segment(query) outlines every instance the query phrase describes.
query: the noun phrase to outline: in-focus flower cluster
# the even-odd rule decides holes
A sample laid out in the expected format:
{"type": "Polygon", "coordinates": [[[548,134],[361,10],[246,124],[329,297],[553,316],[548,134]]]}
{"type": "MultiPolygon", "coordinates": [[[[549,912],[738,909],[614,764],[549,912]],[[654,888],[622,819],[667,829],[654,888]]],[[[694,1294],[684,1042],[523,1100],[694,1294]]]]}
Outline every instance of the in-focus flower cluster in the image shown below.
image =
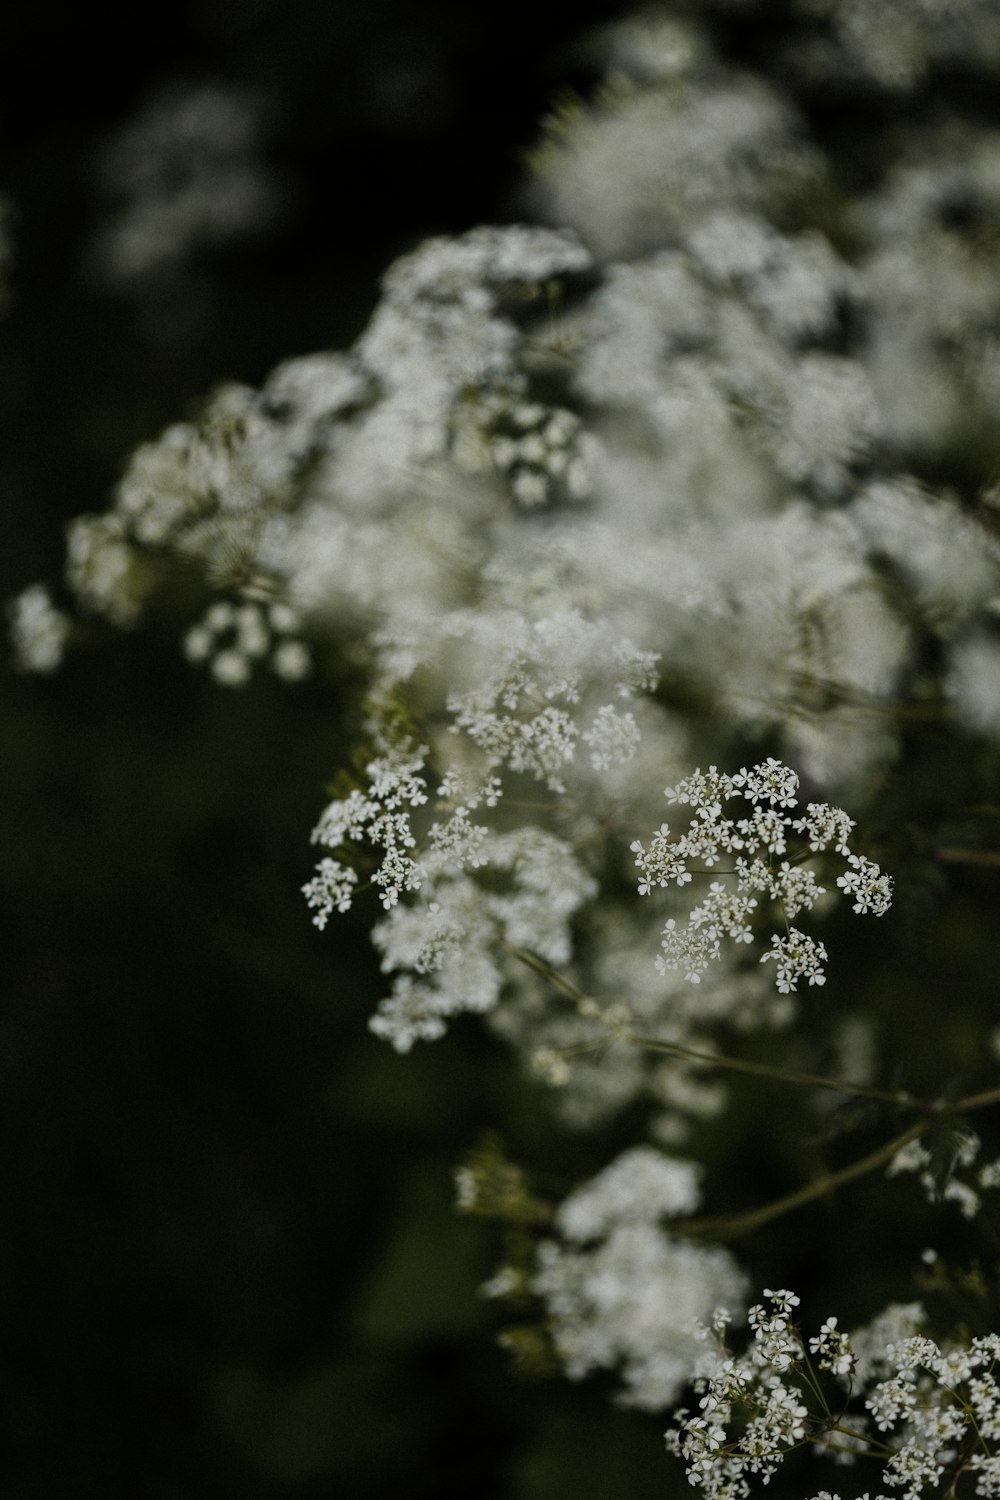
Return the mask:
{"type": "MultiPolygon", "coordinates": [[[[793,1293],[764,1291],[770,1306],[756,1306],[747,1314],[753,1340],[743,1354],[733,1355],[721,1335],[728,1315],[716,1315],[713,1333],[702,1329],[705,1351],[695,1389],[701,1394],[697,1411],[679,1409],[667,1438],[669,1449],[685,1460],[689,1480],[710,1500],[742,1500],[756,1481],[768,1483],[788,1454],[808,1443],[847,1466],[863,1457],[881,1462],[885,1489],[910,1500],[936,1495],[945,1472],[969,1474],[972,1494],[990,1498],[1000,1492],[1000,1388],[995,1373],[1000,1354],[1000,1336],[992,1334],[941,1345],[918,1331],[926,1316],[920,1304],[893,1305],[866,1327],[845,1335],[836,1317],[828,1317],[806,1348],[792,1318],[799,1299],[793,1293]],[[824,1392],[816,1372],[826,1372],[839,1388],[824,1392]]],[[[836,1500],[824,1490],[814,1500],[836,1500]]]]}
{"type": "MultiPolygon", "coordinates": [[[[742,1358],[731,1358],[720,1340],[701,1361],[711,1372],[699,1374],[694,1387],[701,1395],[696,1415],[683,1408],[674,1413],[676,1427],[667,1434],[668,1447],[685,1461],[689,1481],[713,1500],[730,1500],[750,1494],[750,1475],[759,1475],[765,1485],[775,1473],[783,1456],[805,1439],[809,1409],[794,1378],[802,1357],[802,1345],[791,1316],[800,1299],[790,1292],[764,1290],[771,1307],[758,1304],[750,1308],[747,1317],[753,1339],[742,1358]],[[731,1439],[729,1430],[734,1421],[744,1428],[737,1439],[731,1439]]],[[[720,1335],[731,1318],[729,1309],[719,1309],[713,1316],[713,1330],[720,1335]]],[[[711,1334],[703,1325],[697,1333],[707,1346],[711,1334]]]]}
{"type": "Polygon", "coordinates": [[[639,894],[648,895],[654,888],[685,887],[697,875],[711,876],[716,870],[724,878],[711,881],[707,894],[690,910],[685,927],[670,916],[663,929],[657,967],[662,972],[678,968],[695,984],[720,956],[724,937],[737,944],[752,943],[754,915],[761,901],[772,901],[784,921],[784,935],[771,935],[771,949],[759,961],[776,963],[776,987],[782,994],[794,991],[802,978],[812,985],[824,984],[827,955],[825,946],[790,924],[793,917],[816,906],[827,890],[803,861],[829,850],[846,858],[848,867],[835,883],[852,899],[854,912],[884,915],[891,903],[892,880],[874,862],[849,852],[848,839],[854,824],[843,810],[821,803],[809,803],[798,818],[787,814],[797,808],[798,776],[773,758],[730,776],[712,766],[707,773],[699,771],[664,792],[669,802],[692,809],[688,830],[674,836],[664,822],[647,845],[636,839],[631,846],[640,875],[639,894]],[[738,797],[751,805],[748,817],[736,818],[724,815],[723,804],[738,797]]]}

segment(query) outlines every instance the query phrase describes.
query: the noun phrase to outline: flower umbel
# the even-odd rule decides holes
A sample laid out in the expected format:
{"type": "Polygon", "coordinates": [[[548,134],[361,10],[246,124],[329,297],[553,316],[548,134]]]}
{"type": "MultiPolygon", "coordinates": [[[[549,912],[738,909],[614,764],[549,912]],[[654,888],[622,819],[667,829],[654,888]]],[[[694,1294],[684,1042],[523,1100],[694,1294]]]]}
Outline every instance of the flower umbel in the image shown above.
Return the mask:
{"type": "Polygon", "coordinates": [[[771,935],[771,948],[759,962],[774,961],[776,989],[784,994],[795,991],[802,978],[811,986],[823,985],[828,955],[824,944],[790,925],[791,918],[811,909],[828,893],[806,861],[831,849],[847,860],[847,870],[836,879],[836,886],[853,899],[854,913],[884,915],[891,903],[892,881],[875,862],[849,851],[848,840],[854,824],[844,811],[813,802],[796,818],[798,778],[794,770],[770,757],[764,762],[730,776],[711,766],[706,774],[699,770],[664,792],[670,802],[691,808],[691,822],[685,832],[672,836],[669,824],[663,823],[646,846],[638,839],[630,845],[640,872],[639,893],[647,896],[654,888],[683,887],[699,874],[716,874],[705,897],[690,910],[685,927],[671,916],[663,929],[657,969],[682,969],[690,982],[697,984],[711,963],[720,957],[723,936],[740,945],[753,941],[752,920],[761,903],[773,903],[784,925],[784,935],[771,935]],[[723,814],[723,804],[740,797],[751,805],[749,817],[729,818],[723,814]]]}

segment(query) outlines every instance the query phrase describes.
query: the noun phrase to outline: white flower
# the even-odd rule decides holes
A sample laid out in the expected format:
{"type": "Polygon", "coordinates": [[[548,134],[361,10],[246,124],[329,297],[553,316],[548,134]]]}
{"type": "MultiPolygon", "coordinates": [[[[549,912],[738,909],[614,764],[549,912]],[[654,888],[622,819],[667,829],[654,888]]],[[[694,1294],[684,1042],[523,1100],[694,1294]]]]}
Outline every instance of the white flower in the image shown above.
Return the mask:
{"type": "Polygon", "coordinates": [[[849,855],[848,840],[855,826],[854,821],[841,809],[818,803],[809,803],[804,816],[793,821],[792,826],[796,831],[807,834],[810,849],[814,851],[823,850],[831,846],[841,855],[849,855]]]}
{"type": "Polygon", "coordinates": [[[809,1342],[810,1352],[817,1356],[819,1367],[841,1378],[849,1375],[854,1368],[856,1361],[849,1339],[838,1327],[838,1320],[835,1316],[829,1318],[822,1324],[818,1335],[811,1338],[809,1342]]]}
{"type": "MultiPolygon", "coordinates": [[[[721,956],[721,936],[743,945],[753,941],[752,921],[762,895],[779,905],[784,922],[816,906],[827,890],[802,860],[834,843],[840,853],[854,823],[840,810],[823,804],[810,804],[805,817],[793,818],[780,809],[795,809],[798,780],[795,772],[772,757],[729,778],[712,766],[707,774],[697,771],[665,792],[670,801],[693,809],[688,831],[672,834],[669,824],[662,824],[647,847],[638,839],[630,846],[641,874],[639,893],[647,896],[654,888],[683,887],[730,856],[733,864],[690,911],[685,929],[671,916],[662,930],[658,970],[681,968],[690,982],[699,983],[710,964],[721,956]],[[740,795],[752,803],[752,816],[734,821],[723,814],[723,804],[740,795]],[[777,857],[790,853],[789,840],[796,832],[808,839],[807,853],[775,862],[777,857]]],[[[790,927],[784,936],[771,936],[771,951],[760,960],[776,963],[776,988],[781,995],[794,992],[803,977],[813,986],[825,983],[826,946],[790,927]]],[[[856,898],[854,910],[884,913],[891,901],[891,882],[872,861],[848,854],[850,869],[836,884],[856,898]]]]}
{"type": "Polygon", "coordinates": [[[772,951],[763,955],[761,964],[773,959],[776,965],[776,986],[781,993],[788,993],[797,989],[798,979],[805,978],[810,985],[824,985],[826,976],[821,966],[827,961],[828,955],[824,943],[813,940],[792,926],[784,938],[774,934],[771,939],[772,951]]]}
{"type": "Polygon", "coordinates": [[[602,1236],[584,1246],[565,1246],[551,1239],[541,1242],[534,1287],[545,1303],[552,1325],[556,1348],[570,1378],[578,1381],[593,1370],[619,1369],[624,1383],[621,1403],[652,1411],[666,1409],[690,1380],[702,1349],[695,1325],[708,1319],[719,1304],[739,1309],[745,1298],[744,1278],[727,1250],[680,1241],[647,1220],[637,1220],[627,1215],[617,1224],[608,1217],[602,1236]]]}
{"type": "Polygon", "coordinates": [[[7,605],[15,664],[22,670],[29,672],[46,673],[54,671],[61,663],[70,629],[70,619],[53,605],[48,589],[38,583],[24,590],[7,605]]]}
{"type": "Polygon", "coordinates": [[[766,761],[749,771],[744,767],[732,779],[733,786],[743,790],[743,795],[753,803],[766,799],[772,806],[795,807],[799,781],[796,773],[770,756],[766,761]]]}
{"type": "Polygon", "coordinates": [[[691,881],[692,876],[686,867],[686,848],[670,843],[670,826],[664,822],[652,837],[648,851],[639,840],[633,841],[629,848],[635,855],[635,864],[644,874],[638,885],[639,894],[648,894],[654,886],[667,887],[673,880],[679,887],[691,881]]]}
{"type": "Polygon", "coordinates": [[[699,984],[705,971],[720,957],[720,944],[718,934],[711,929],[703,931],[687,929],[679,932],[675,920],[671,918],[666,922],[661,935],[661,952],[655,960],[656,967],[662,974],[671,969],[679,969],[683,971],[685,979],[694,984],[699,984]]]}
{"type": "Polygon", "coordinates": [[[664,1218],[673,1218],[692,1213],[698,1208],[701,1197],[699,1185],[700,1169],[696,1163],[668,1156],[652,1147],[639,1146],[623,1153],[610,1165],[564,1200],[558,1212],[557,1222],[564,1237],[576,1243],[584,1243],[608,1233],[618,1223],[655,1223],[664,1218]]]}
{"type": "Polygon", "coordinates": [[[314,924],[322,931],[333,910],[344,913],[351,907],[358,876],[354,870],[329,858],[325,858],[319,862],[315,876],[301,888],[309,906],[315,909],[314,924]]]}
{"type": "Polygon", "coordinates": [[[836,884],[855,899],[853,909],[855,913],[871,912],[878,916],[884,915],[891,905],[892,882],[890,877],[882,873],[878,865],[862,856],[851,854],[847,859],[851,868],[838,878],[836,884]]]}

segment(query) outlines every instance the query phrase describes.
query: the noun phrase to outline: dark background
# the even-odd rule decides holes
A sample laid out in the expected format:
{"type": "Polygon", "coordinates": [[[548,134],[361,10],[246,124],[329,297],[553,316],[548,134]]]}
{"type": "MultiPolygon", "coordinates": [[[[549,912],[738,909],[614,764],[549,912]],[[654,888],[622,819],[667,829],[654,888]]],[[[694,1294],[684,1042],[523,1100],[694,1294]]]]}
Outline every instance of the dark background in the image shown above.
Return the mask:
{"type": "MultiPolygon", "coordinates": [[[[446,1043],[401,1060],[365,1031],[380,982],[366,942],[367,913],[316,933],[297,890],[312,867],[307,836],[349,732],[330,683],[220,690],[180,659],[181,618],[167,600],[136,634],[101,632],[51,680],[2,675],[3,989],[0,1011],[0,1487],[7,1500],[60,1496],[428,1497],[654,1496],[670,1483],[657,1422],[616,1412],[601,1391],[518,1383],[493,1338],[498,1316],[475,1292],[495,1263],[493,1234],[453,1214],[450,1170],[487,1124],[516,1129],[529,1155],[555,1130],[478,1026],[458,1027],[446,1043]]],[[[384,266],[425,235],[516,217],[520,159],[554,90],[588,78],[563,41],[620,8],[587,0],[567,28],[537,5],[287,3],[148,3],[114,15],[100,7],[21,7],[2,24],[0,190],[16,207],[16,259],[0,335],[0,595],[61,573],[65,521],[105,506],[127,456],[224,379],[257,382],[284,356],[350,343],[371,311],[384,266]],[[189,284],[136,299],[103,291],[85,276],[86,251],[102,215],[94,168],[101,144],[167,84],[208,79],[255,88],[269,101],[267,160],[286,190],[286,213],[269,234],[198,258],[189,284]]]]}

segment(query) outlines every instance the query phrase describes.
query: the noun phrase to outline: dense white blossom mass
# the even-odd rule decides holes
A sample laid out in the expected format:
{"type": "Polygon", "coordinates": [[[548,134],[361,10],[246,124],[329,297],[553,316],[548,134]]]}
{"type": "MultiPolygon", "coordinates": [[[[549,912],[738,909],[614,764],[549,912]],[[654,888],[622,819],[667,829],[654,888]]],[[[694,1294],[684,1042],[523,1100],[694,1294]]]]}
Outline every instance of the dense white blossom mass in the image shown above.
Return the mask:
{"type": "MultiPolygon", "coordinates": [[[[131,457],[109,510],[70,527],[66,578],[80,615],[133,625],[165,569],[192,566],[205,581],[204,611],[185,628],[184,655],[230,688],[267,669],[291,684],[316,671],[332,641],[364,679],[364,744],[312,831],[321,857],[303,890],[317,928],[367,900],[387,991],[370,1025],[401,1052],[440,1036],[460,1013],[482,1014],[551,1088],[564,1123],[592,1128],[642,1104],[655,1145],[628,1150],[547,1213],[529,1267],[506,1268],[491,1290],[519,1289],[542,1304],[552,1345],[571,1377],[617,1371],[628,1404],[662,1411],[694,1377],[699,1405],[680,1414],[672,1443],[708,1500],[738,1500],[807,1440],[840,1460],[877,1453],[891,1492],[917,1500],[955,1472],[980,1496],[1000,1495],[996,1335],[938,1344],[918,1334],[923,1308],[897,1303],[848,1339],[831,1316],[808,1345],[818,1369],[847,1390],[835,1418],[781,1291],[749,1312],[750,1348],[734,1355],[720,1335],[745,1309],[747,1281],[732,1252],[699,1230],[698,1134],[726,1107],[723,1042],[790,1027],[802,985],[836,1010],[836,956],[809,926],[837,907],[883,917],[893,886],[866,848],[865,828],[914,722],[931,722],[963,748],[1000,741],[1000,499],[995,417],[1000,396],[1000,136],[954,111],[933,119],[905,110],[865,170],[830,161],[799,100],[906,101],[936,69],[967,68],[994,87],[1000,68],[1000,11],[993,0],[795,0],[769,76],[726,61],[712,18],[737,13],[753,26],[768,8],[755,0],[705,1],[620,24],[604,38],[609,78],[594,102],[556,111],[537,155],[532,203],[538,220],[425,241],[390,267],[372,320],[351,350],[289,359],[256,390],[231,384],[131,457]]],[[[1000,1175],[965,1139],[942,1176],[919,1125],[878,1160],[971,1219],[1000,1175]]],[[[41,672],[56,666],[72,626],[37,586],[10,607],[18,661],[41,672]]],[[[226,228],[199,217],[205,184],[189,183],[191,202],[159,204],[181,242],[226,228]]],[[[875,1024],[843,1011],[837,1036],[856,1058],[874,1052],[875,1024]]],[[[144,265],[142,236],[124,216],[112,259],[144,265]]],[[[829,1081],[799,1071],[789,1079],[865,1093],[867,1061],[829,1081]]],[[[239,175],[248,126],[232,115],[230,170],[239,175]]],[[[124,182],[138,148],[126,140],[111,163],[124,182]]],[[[193,130],[209,106],[174,104],[193,130]]],[[[869,1090],[894,1107],[914,1102],[903,1092],[869,1090]]],[[[731,1066],[773,1075],[779,1068],[752,1058],[731,1066]]],[[[478,1201],[474,1173],[461,1181],[465,1207],[478,1201]]]]}
{"type": "MultiPolygon", "coordinates": [[[[690,1482],[709,1500],[738,1500],[750,1494],[753,1479],[768,1484],[786,1457],[808,1441],[846,1468],[867,1457],[882,1463],[882,1484],[907,1500],[935,1492],[947,1473],[967,1473],[973,1494],[993,1497],[1000,1481],[1000,1457],[993,1451],[1000,1437],[1000,1391],[995,1372],[1000,1353],[1000,1336],[965,1337],[943,1347],[919,1331],[927,1316],[921,1304],[892,1305],[871,1324],[847,1335],[832,1315],[806,1344],[793,1321],[800,1299],[791,1292],[766,1290],[769,1307],[758,1304],[747,1315],[753,1339],[745,1353],[734,1358],[722,1336],[728,1317],[723,1313],[700,1332],[704,1345],[694,1389],[700,1394],[697,1412],[678,1410],[667,1444],[685,1460],[690,1482]],[[816,1372],[828,1372],[840,1386],[839,1399],[827,1405],[816,1372]]],[[[813,1500],[835,1500],[829,1491],[820,1491],[813,1500]]]]}

